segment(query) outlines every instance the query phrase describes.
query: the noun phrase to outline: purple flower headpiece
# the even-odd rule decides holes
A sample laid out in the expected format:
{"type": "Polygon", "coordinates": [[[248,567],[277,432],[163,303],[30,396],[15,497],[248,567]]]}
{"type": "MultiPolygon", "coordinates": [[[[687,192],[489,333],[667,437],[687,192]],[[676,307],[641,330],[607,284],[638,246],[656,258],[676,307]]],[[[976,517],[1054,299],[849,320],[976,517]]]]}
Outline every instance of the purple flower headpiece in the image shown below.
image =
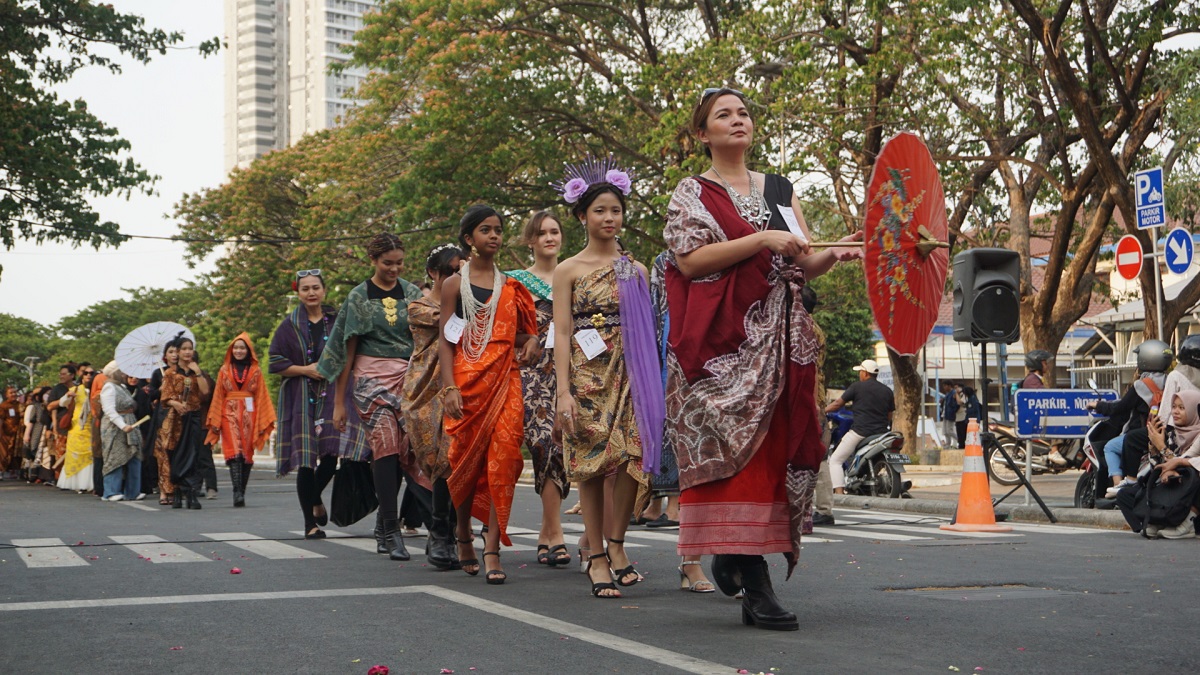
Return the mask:
{"type": "Polygon", "coordinates": [[[620,190],[625,196],[631,192],[632,182],[630,174],[619,167],[611,155],[602,159],[589,157],[577,165],[566,165],[564,180],[552,185],[562,196],[566,203],[575,204],[589,188],[602,183],[608,183],[620,190]]]}

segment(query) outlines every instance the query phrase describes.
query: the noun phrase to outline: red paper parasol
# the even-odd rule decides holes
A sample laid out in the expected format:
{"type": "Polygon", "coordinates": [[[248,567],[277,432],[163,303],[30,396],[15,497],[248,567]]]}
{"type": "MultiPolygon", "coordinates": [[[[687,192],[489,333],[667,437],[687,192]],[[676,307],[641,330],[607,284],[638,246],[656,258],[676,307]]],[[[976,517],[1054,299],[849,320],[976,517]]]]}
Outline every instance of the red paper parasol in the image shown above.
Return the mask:
{"type": "Polygon", "coordinates": [[[868,294],[875,320],[888,346],[901,355],[914,355],[924,346],[935,323],[944,291],[949,262],[945,200],[937,169],[927,148],[918,136],[905,132],[888,139],[876,160],[867,190],[864,262],[868,294]]]}

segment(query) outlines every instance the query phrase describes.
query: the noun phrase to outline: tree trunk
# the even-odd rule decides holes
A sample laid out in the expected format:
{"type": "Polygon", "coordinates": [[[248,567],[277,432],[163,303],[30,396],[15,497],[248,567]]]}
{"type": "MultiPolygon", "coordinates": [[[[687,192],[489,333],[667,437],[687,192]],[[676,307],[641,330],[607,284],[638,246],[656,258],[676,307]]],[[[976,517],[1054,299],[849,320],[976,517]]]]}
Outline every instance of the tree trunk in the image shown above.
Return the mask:
{"type": "Polygon", "coordinates": [[[912,456],[916,456],[918,445],[918,418],[923,404],[924,386],[919,368],[919,356],[901,356],[888,347],[888,354],[893,375],[896,406],[892,424],[893,430],[904,435],[904,452],[912,456]]]}

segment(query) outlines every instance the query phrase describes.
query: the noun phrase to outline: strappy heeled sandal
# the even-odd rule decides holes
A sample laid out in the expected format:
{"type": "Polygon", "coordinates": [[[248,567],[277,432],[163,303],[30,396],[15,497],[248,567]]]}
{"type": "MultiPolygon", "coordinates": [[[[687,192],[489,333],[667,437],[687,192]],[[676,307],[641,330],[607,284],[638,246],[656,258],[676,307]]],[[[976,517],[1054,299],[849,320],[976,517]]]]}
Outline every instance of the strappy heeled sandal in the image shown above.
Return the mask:
{"type": "Polygon", "coordinates": [[[559,544],[549,548],[547,555],[548,557],[548,566],[553,567],[560,565],[569,565],[571,561],[571,557],[565,544],[559,544]]]}
{"type": "Polygon", "coordinates": [[[553,566],[558,563],[554,562],[551,562],[551,558],[549,554],[549,545],[545,544],[538,544],[536,557],[538,564],[553,566]]]}
{"type": "Polygon", "coordinates": [[[580,574],[587,574],[591,564],[589,555],[585,557],[584,553],[585,551],[590,554],[590,548],[582,547],[577,549],[579,558],[580,570],[580,574]]]}
{"type": "MultiPolygon", "coordinates": [[[[619,570],[615,570],[611,568],[611,556],[610,559],[610,570],[617,584],[623,587],[627,587],[632,586],[642,580],[641,576],[636,570],[632,564],[630,564],[619,570]],[[633,580],[627,583],[623,580],[629,575],[633,575],[633,580]]],[[[608,548],[613,543],[621,544],[624,551],[624,540],[619,540],[609,539],[604,550],[608,556],[608,548]]]]}
{"type": "MultiPolygon", "coordinates": [[[[477,558],[461,559],[460,557],[459,564],[463,571],[469,575],[474,576],[478,575],[480,567],[480,562],[477,558]],[[473,571],[468,569],[468,567],[474,567],[473,571]]],[[[473,545],[473,538],[466,540],[455,537],[457,544],[466,544],[473,545]]]]}
{"type": "Polygon", "coordinates": [[[621,598],[622,596],[617,586],[613,581],[603,582],[595,582],[590,575],[590,570],[593,566],[591,560],[602,558],[608,561],[608,557],[607,553],[600,553],[588,557],[587,562],[588,568],[586,572],[591,583],[592,581],[591,592],[594,597],[607,599],[612,598],[621,598]],[[616,593],[611,595],[600,595],[603,591],[616,591],[616,593]]]}
{"type": "Polygon", "coordinates": [[[706,579],[691,581],[684,570],[684,567],[691,566],[701,566],[701,561],[694,561],[682,560],[678,570],[680,574],[681,582],[681,590],[697,593],[711,593],[715,592],[715,585],[710,581],[706,579]]]}
{"type": "MultiPolygon", "coordinates": [[[[507,577],[506,573],[501,569],[487,570],[485,576],[487,585],[500,585],[504,584],[507,577]]],[[[498,562],[500,555],[500,551],[485,551],[482,556],[486,559],[487,556],[495,556],[498,562]]]]}

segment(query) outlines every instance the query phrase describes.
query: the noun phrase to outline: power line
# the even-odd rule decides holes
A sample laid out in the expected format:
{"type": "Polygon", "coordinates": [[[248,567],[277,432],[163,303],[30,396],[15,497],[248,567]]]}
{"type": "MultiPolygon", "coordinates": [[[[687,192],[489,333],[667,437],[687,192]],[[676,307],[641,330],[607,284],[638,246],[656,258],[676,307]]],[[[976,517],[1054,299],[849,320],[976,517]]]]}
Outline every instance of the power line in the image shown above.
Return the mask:
{"type": "MultiPolygon", "coordinates": [[[[357,235],[337,237],[303,238],[203,238],[176,236],[164,236],[118,233],[114,235],[123,240],[134,239],[169,241],[184,243],[211,243],[216,244],[233,243],[245,245],[266,244],[312,243],[363,240],[365,235],[357,235]]],[[[113,237],[113,233],[97,228],[64,226],[41,222],[12,218],[12,222],[74,234],[96,234],[113,237]]],[[[411,229],[406,231],[393,232],[394,234],[403,235],[446,230],[446,225],[411,229]]]]}

